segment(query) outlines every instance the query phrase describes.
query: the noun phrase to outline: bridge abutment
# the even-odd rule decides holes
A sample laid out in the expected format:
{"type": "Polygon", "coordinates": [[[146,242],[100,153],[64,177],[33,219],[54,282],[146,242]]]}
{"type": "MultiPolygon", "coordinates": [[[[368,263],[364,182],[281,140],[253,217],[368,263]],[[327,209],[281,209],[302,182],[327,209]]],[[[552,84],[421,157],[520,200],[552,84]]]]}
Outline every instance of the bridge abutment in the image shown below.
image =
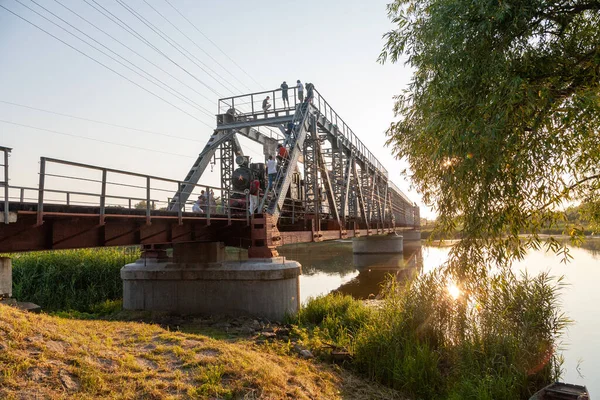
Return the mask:
{"type": "Polygon", "coordinates": [[[300,304],[299,295],[299,276],[302,268],[299,263],[282,257],[258,258],[236,261],[227,261],[225,255],[225,245],[219,241],[208,243],[190,243],[176,244],[173,249],[173,258],[165,258],[166,254],[156,252],[154,257],[145,257],[123,267],[121,271],[123,282],[123,307],[128,310],[164,311],[178,314],[229,315],[251,315],[264,317],[274,320],[281,320],[285,315],[297,312],[300,304]]]}

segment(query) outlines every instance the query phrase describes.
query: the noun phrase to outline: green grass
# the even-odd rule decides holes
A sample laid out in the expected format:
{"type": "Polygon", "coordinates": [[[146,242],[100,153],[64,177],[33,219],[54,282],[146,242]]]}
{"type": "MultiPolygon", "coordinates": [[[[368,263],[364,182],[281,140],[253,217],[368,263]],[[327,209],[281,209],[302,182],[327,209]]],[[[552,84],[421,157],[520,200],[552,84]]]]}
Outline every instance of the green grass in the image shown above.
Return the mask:
{"type": "Polygon", "coordinates": [[[347,348],[353,356],[350,367],[371,379],[403,392],[414,398],[443,399],[526,399],[536,391],[559,377],[561,358],[557,352],[557,342],[568,321],[559,311],[559,294],[562,284],[557,283],[546,274],[533,277],[525,275],[516,277],[509,272],[481,279],[475,284],[461,288],[461,295],[455,300],[448,291],[449,277],[437,272],[421,276],[404,286],[389,280],[381,308],[368,308],[347,296],[330,295],[310,300],[293,322],[299,324],[299,331],[304,333],[304,341],[318,352],[324,341],[347,348]]]}
{"type": "Polygon", "coordinates": [[[100,248],[95,249],[65,250],[11,254],[13,269],[13,296],[20,301],[29,301],[37,304],[47,311],[64,311],[73,310],[84,313],[100,314],[112,311],[115,307],[111,301],[122,299],[122,282],[120,276],[120,270],[125,264],[133,262],[140,256],[139,248],[100,248]]]}

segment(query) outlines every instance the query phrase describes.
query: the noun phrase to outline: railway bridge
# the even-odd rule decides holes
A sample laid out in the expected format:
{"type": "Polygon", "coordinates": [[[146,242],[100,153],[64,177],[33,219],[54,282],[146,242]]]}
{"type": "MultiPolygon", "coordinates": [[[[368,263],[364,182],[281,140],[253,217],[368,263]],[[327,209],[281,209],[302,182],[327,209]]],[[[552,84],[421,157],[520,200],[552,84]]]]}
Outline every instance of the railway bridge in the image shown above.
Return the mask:
{"type": "Polygon", "coordinates": [[[304,102],[296,88],[289,88],[286,103],[281,89],[248,94],[220,99],[214,132],[183,180],[179,180],[41,156],[38,187],[19,186],[10,180],[9,157],[12,149],[1,147],[3,179],[0,183],[0,253],[7,252],[110,246],[144,245],[143,257],[138,263],[124,267],[124,307],[137,309],[163,309],[182,312],[205,312],[209,310],[258,313],[278,318],[298,307],[297,284],[300,267],[296,262],[278,257],[277,247],[287,244],[356,238],[374,238],[401,232],[406,237],[418,237],[420,220],[418,207],[392,183],[385,168],[315,88],[304,102]],[[267,186],[265,159],[277,153],[279,145],[287,149],[279,161],[272,188],[267,186]],[[224,245],[248,249],[248,261],[236,264],[225,260],[224,245]],[[258,193],[257,209],[251,212],[249,186],[256,179],[263,190],[258,193]],[[244,152],[251,142],[257,143],[265,157],[254,161],[244,152]],[[217,180],[210,185],[208,174],[208,167],[219,174],[217,180]],[[262,107],[268,95],[269,108],[262,107]],[[201,210],[192,208],[197,202],[201,210]]]}

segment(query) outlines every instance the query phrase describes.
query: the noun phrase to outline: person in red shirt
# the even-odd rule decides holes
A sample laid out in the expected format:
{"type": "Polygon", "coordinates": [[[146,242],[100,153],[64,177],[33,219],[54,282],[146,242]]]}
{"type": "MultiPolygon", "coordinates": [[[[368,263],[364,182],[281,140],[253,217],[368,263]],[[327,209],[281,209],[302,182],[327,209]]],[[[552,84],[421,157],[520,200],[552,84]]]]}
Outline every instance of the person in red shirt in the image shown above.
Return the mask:
{"type": "Polygon", "coordinates": [[[257,207],[258,207],[259,201],[260,183],[258,179],[254,179],[250,184],[249,193],[249,209],[250,215],[253,215],[257,207]]]}
{"type": "Polygon", "coordinates": [[[277,158],[280,164],[284,162],[283,161],[288,159],[289,155],[287,150],[286,147],[281,144],[278,144],[278,151],[277,158]]]}

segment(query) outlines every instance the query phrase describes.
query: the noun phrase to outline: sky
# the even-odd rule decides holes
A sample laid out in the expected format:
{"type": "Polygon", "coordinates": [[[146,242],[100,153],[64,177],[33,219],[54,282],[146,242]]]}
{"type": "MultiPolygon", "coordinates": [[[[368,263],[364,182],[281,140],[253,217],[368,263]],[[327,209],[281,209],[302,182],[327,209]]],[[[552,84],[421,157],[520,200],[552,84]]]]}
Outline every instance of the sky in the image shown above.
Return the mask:
{"type": "MultiPolygon", "coordinates": [[[[389,171],[390,178],[421,207],[421,217],[434,216],[400,173],[407,164],[394,158],[385,144],[385,131],[393,119],[394,98],[408,85],[412,71],[402,63],[382,65],[376,62],[384,43],[383,34],[393,28],[386,15],[386,0],[255,1],[161,0],[0,0],[0,4],[48,32],[42,31],[0,7],[0,146],[13,148],[10,160],[10,184],[14,186],[37,186],[40,156],[182,180],[214,130],[217,98],[277,88],[283,80],[312,82],[315,87],[389,171]],[[127,6],[168,35],[169,43],[132,14],[127,6]],[[81,120],[22,107],[26,106],[87,119],[81,120]],[[129,32],[99,12],[118,18],[129,32]],[[164,82],[179,93],[168,92],[159,86],[164,82]],[[42,17],[47,18],[76,35],[72,35],[42,17]],[[155,85],[145,72],[158,79],[155,85]],[[139,130],[124,129],[113,125],[131,127],[139,130]],[[95,123],[88,120],[101,121],[112,125],[95,123]],[[95,49],[77,38],[90,42],[95,49]]],[[[251,146],[249,155],[258,159],[261,155],[260,148],[251,146]]],[[[67,171],[56,165],[55,174],[67,171]]]]}

